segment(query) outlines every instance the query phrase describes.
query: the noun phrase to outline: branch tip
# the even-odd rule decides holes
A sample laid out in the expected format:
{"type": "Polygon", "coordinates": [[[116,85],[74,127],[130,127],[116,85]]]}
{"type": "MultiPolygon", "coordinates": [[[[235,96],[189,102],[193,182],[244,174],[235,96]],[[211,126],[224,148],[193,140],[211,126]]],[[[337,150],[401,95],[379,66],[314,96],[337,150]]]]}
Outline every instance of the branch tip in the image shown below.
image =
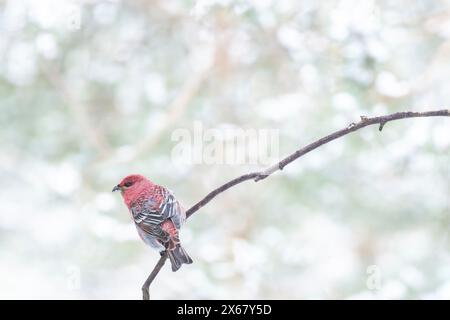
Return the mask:
{"type": "MultiPolygon", "coordinates": [[[[370,118],[366,116],[360,116],[361,122],[357,123],[353,122],[349,124],[346,128],[336,131],[301,148],[266,170],[261,172],[255,172],[243,175],[228,182],[217,188],[212,191],[196,204],[186,211],[186,218],[188,218],[214,198],[219,194],[236,185],[248,180],[253,180],[257,182],[266,178],[278,170],[283,170],[283,168],[292,162],[321,146],[350,133],[370,125],[379,124],[379,131],[381,131],[386,123],[390,121],[408,118],[420,117],[443,116],[450,116],[450,109],[421,112],[399,112],[383,116],[370,118]]],[[[167,258],[167,253],[164,252],[148,277],[142,288],[143,300],[150,300],[149,287],[165,263],[167,258]]]]}

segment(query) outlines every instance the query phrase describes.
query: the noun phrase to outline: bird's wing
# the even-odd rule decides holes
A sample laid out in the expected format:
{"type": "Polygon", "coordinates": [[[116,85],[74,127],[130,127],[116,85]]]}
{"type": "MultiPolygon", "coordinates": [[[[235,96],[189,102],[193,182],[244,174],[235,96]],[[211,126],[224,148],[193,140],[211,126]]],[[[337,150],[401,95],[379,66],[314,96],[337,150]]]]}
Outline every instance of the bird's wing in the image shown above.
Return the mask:
{"type": "Polygon", "coordinates": [[[170,218],[175,225],[176,229],[180,229],[181,226],[184,222],[186,218],[185,210],[181,205],[176,199],[171,191],[165,189],[165,197],[163,202],[161,205],[161,213],[165,220],[170,218]]]}
{"type": "Polygon", "coordinates": [[[150,236],[151,236],[163,243],[167,242],[169,239],[169,235],[162,228],[160,224],[164,221],[160,214],[157,210],[141,208],[136,207],[132,207],[131,210],[132,215],[137,227],[143,231],[150,236]]]}
{"type": "Polygon", "coordinates": [[[162,187],[160,187],[156,192],[155,196],[148,199],[140,206],[132,207],[131,210],[132,215],[135,222],[143,231],[164,243],[168,241],[170,237],[170,234],[162,228],[161,224],[168,219],[170,219],[178,230],[185,219],[185,211],[170,191],[162,187]]]}

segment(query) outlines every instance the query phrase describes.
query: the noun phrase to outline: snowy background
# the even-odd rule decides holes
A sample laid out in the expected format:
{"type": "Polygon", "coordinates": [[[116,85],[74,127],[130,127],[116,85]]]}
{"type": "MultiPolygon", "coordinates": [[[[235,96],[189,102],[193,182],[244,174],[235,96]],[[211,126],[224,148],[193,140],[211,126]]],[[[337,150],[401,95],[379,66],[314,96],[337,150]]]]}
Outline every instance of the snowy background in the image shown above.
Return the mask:
{"type": "MultiPolygon", "coordinates": [[[[141,299],[140,287],[160,255],[142,244],[119,195],[110,191],[126,173],[141,173],[173,190],[187,208],[215,187],[239,175],[262,168],[252,164],[177,164],[171,155],[176,143],[170,137],[177,128],[192,130],[196,120],[206,128],[278,129],[280,157],[302,146],[360,119],[360,115],[374,116],[404,110],[437,110],[450,105],[450,1],[300,1],[292,0],[122,1],[0,0],[0,299],[141,299]]],[[[260,183],[247,182],[225,192],[192,217],[182,231],[182,241],[195,263],[173,274],[167,266],[155,281],[151,294],[156,299],[279,299],[363,299],[374,298],[403,299],[450,298],[450,120],[445,118],[410,119],[387,124],[382,133],[372,126],[322,147],[260,183]]]]}

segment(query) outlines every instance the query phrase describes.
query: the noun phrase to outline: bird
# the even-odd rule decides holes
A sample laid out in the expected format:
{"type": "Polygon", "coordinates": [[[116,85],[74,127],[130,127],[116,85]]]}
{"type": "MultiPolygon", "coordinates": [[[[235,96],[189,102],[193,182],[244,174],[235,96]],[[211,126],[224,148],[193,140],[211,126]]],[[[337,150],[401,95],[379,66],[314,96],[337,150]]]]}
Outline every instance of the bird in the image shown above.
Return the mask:
{"type": "Polygon", "coordinates": [[[130,212],[138,233],[143,242],[153,248],[158,249],[162,257],[166,252],[171,263],[172,271],[176,271],[180,268],[182,264],[191,264],[193,261],[181,245],[179,235],[179,230],[186,219],[186,212],[170,190],[162,186],[157,185],[142,175],[138,174],[133,174],[125,177],[112,190],[111,192],[120,191],[124,202],[130,212]]]}

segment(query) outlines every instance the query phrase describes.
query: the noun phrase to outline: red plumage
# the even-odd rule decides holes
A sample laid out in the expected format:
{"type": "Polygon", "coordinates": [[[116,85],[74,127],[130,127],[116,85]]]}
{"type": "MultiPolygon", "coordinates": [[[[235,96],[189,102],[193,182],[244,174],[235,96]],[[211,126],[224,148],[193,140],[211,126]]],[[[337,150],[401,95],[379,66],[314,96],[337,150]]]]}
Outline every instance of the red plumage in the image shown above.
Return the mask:
{"type": "Polygon", "coordinates": [[[122,180],[112,191],[120,190],[124,201],[129,210],[136,225],[137,230],[142,240],[147,244],[162,251],[166,251],[172,264],[172,270],[175,271],[179,269],[183,263],[189,264],[193,261],[181,246],[179,238],[179,230],[186,217],[185,211],[170,191],[163,187],[155,184],[141,175],[129,175],[122,180]]]}

